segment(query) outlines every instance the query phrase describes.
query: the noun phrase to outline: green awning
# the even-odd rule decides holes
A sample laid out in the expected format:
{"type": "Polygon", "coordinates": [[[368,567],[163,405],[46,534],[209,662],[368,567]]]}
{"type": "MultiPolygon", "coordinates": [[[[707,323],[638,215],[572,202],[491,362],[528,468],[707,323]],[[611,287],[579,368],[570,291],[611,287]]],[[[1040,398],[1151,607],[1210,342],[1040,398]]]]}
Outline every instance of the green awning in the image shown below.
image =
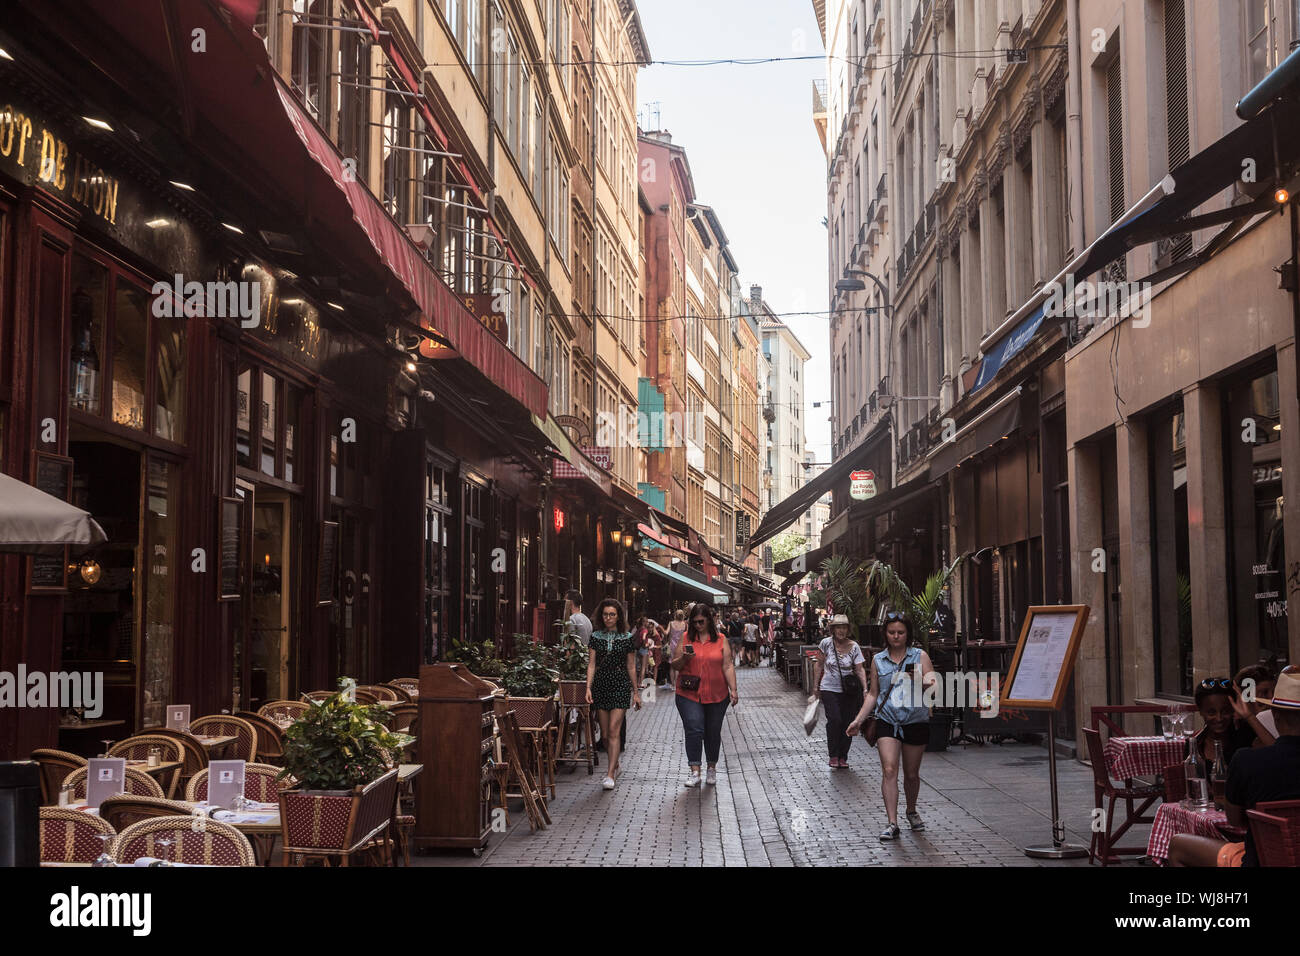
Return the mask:
{"type": "Polygon", "coordinates": [[[673,583],[683,586],[701,596],[713,604],[728,604],[731,600],[730,594],[671,570],[653,562],[643,560],[642,564],[650,571],[673,583]]]}

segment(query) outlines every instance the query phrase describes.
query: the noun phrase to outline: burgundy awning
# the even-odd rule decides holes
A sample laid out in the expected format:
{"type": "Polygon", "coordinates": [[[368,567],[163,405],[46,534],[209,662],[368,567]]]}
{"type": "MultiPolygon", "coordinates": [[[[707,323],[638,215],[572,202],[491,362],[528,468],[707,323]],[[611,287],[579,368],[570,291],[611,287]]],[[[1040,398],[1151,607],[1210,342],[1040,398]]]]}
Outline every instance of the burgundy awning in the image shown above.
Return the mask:
{"type": "MultiPolygon", "coordinates": [[[[303,221],[279,226],[287,233],[309,230],[312,241],[342,261],[382,268],[396,280],[421,313],[421,325],[434,330],[499,389],[538,416],[547,415],[548,385],[467,309],[363,183],[345,180],[341,155],[275,73],[261,39],[249,27],[247,4],[241,0],[178,0],[173,4],[135,4],[109,0],[91,0],[89,6],[108,28],[119,34],[124,46],[115,48],[115,40],[96,30],[80,52],[98,63],[120,52],[143,70],[172,79],[172,95],[186,124],[184,134],[194,148],[231,173],[302,212],[303,221]],[[193,30],[203,28],[207,48],[201,55],[188,49],[193,30]]],[[[26,7],[38,17],[52,16],[42,4],[27,2],[26,7]]]]}

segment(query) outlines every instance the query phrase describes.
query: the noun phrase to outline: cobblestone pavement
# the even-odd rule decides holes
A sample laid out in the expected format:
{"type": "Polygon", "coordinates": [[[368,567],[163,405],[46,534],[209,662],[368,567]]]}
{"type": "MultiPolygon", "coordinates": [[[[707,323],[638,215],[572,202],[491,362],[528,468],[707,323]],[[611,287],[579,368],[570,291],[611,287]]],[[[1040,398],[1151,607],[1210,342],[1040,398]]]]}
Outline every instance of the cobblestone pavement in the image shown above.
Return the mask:
{"type": "MultiPolygon", "coordinates": [[[[903,820],[900,840],[883,844],[877,838],[886,821],[880,790],[881,776],[877,754],[858,740],[852,746],[849,771],[828,769],[823,725],[806,737],[802,724],[804,696],[768,667],[739,670],[740,705],[726,714],[717,787],[684,788],[686,769],[681,726],[671,692],[658,692],[656,700],[630,716],[628,747],[617,789],[602,791],[603,763],[593,775],[561,770],[551,810],[552,826],[531,834],[521,805],[511,802],[509,833],[494,834],[483,857],[443,852],[411,858],[414,865],[524,866],[665,865],[785,866],[794,865],[1087,865],[1087,860],[1061,861],[1032,860],[1022,853],[1022,845],[1051,843],[1047,752],[1043,747],[1017,743],[972,745],[924,755],[919,808],[928,829],[912,833],[903,820]]],[[[1087,846],[1092,799],[1091,771],[1075,760],[1058,759],[1061,806],[1069,841],[1087,846]]],[[[1146,828],[1135,829],[1124,842],[1145,840],[1146,828]]]]}

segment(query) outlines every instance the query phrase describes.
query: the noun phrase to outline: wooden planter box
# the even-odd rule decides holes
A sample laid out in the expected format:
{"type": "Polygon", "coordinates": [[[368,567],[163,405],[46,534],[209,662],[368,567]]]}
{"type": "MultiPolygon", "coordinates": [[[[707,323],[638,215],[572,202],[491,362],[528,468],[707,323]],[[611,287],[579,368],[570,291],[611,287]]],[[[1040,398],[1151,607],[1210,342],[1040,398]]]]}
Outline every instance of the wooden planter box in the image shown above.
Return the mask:
{"type": "Polygon", "coordinates": [[[397,772],[395,768],[363,787],[357,787],[350,791],[323,791],[289,790],[280,792],[282,844],[286,861],[293,854],[323,858],[333,857],[346,859],[373,839],[380,838],[391,822],[396,804],[397,772]]]}
{"type": "Polygon", "coordinates": [[[586,680],[560,680],[559,685],[560,703],[565,706],[582,706],[586,704],[586,680]]]}
{"type": "MultiPolygon", "coordinates": [[[[514,697],[507,695],[498,706],[504,711],[513,710],[519,727],[524,728],[536,728],[555,721],[555,697],[514,697]]],[[[585,694],[585,681],[583,687],[585,694]]]]}

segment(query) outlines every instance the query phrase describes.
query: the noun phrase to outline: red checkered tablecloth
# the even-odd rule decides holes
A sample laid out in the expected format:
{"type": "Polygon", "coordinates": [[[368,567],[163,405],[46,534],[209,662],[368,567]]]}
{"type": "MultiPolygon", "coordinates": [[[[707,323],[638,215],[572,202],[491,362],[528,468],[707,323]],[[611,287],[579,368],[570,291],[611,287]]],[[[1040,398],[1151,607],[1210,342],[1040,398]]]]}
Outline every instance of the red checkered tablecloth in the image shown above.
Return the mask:
{"type": "Polygon", "coordinates": [[[1221,840],[1225,838],[1216,825],[1227,823],[1226,815],[1217,809],[1201,810],[1188,809],[1180,803],[1165,803],[1159,807],[1150,832],[1147,855],[1155,861],[1162,864],[1167,860],[1169,843],[1175,834],[1186,833],[1221,840]]]}
{"type": "Polygon", "coordinates": [[[1104,745],[1103,752],[1110,777],[1116,780],[1125,780],[1137,777],[1162,774],[1165,768],[1182,762],[1186,757],[1187,745],[1182,738],[1167,740],[1161,736],[1111,736],[1104,745]]]}

